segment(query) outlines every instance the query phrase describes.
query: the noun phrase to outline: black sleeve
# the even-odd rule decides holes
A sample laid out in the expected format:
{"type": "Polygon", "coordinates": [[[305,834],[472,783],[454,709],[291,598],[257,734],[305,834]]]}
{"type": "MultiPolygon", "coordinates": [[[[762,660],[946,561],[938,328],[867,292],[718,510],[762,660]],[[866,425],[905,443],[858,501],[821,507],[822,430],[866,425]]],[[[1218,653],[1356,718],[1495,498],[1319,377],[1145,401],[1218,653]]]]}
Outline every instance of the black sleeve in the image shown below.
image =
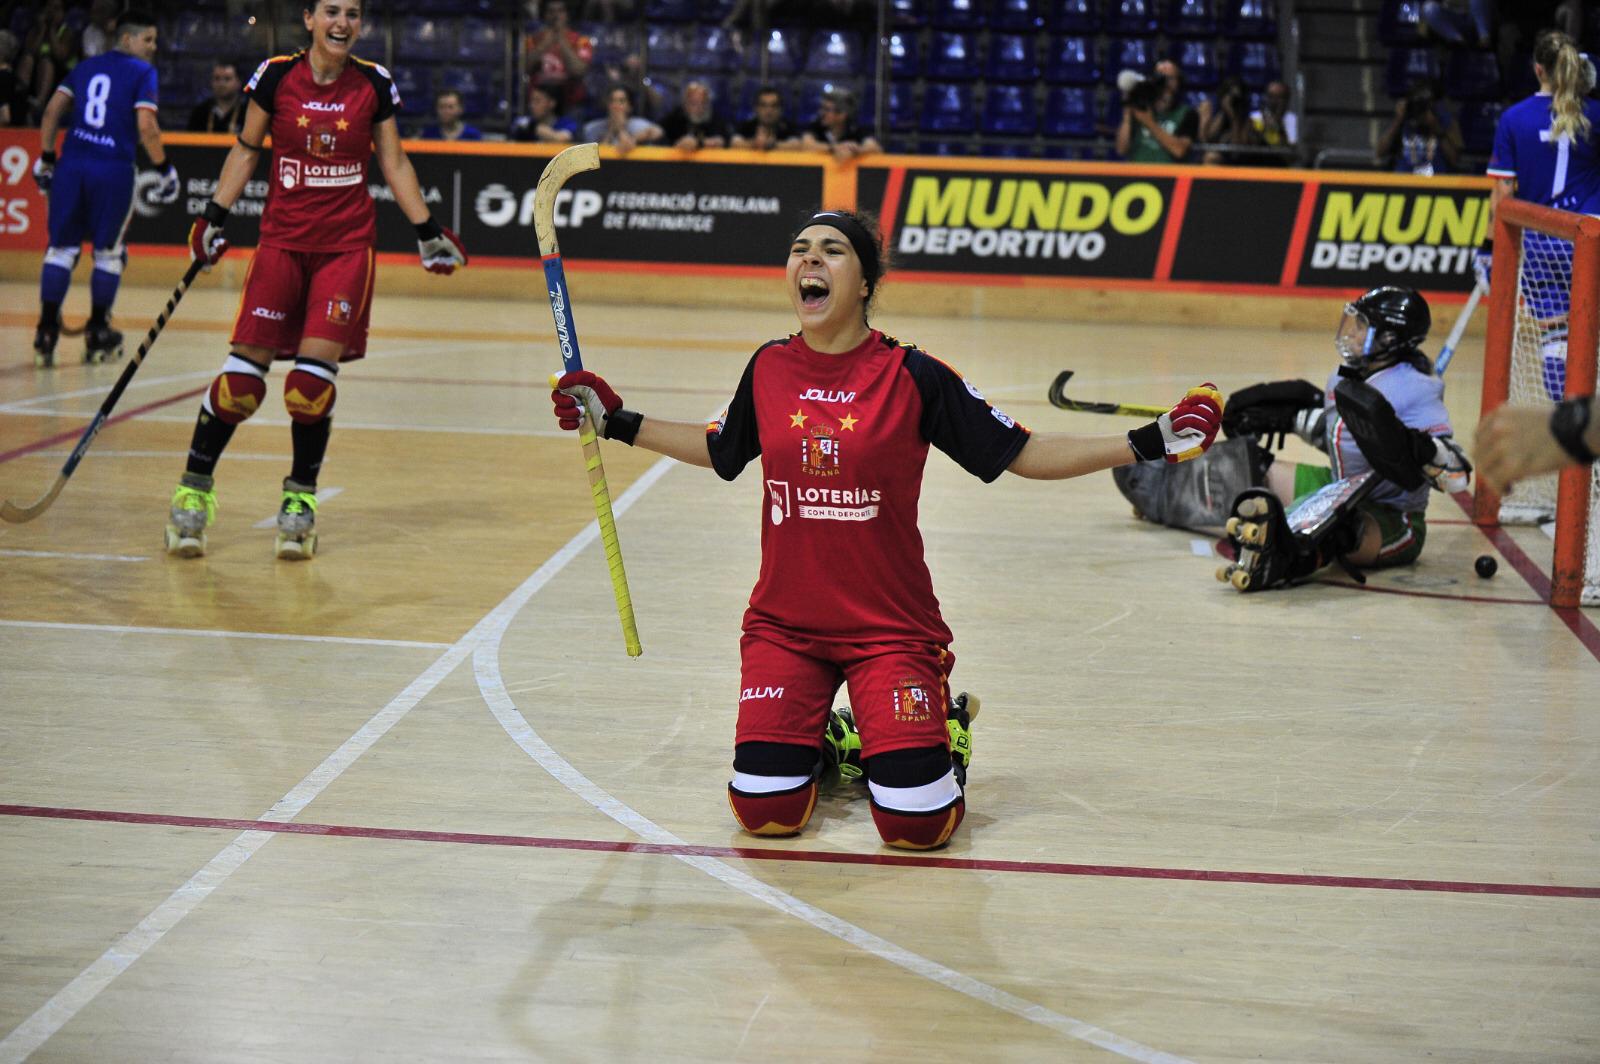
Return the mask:
{"type": "Polygon", "coordinates": [[[920,426],[924,438],[972,474],[986,482],[992,482],[1010,465],[1030,437],[1030,431],[993,406],[954,369],[915,348],[907,348],[903,364],[914,380],[922,399],[923,409],[920,426]]]}
{"type": "Polygon", "coordinates": [[[663,140],[669,145],[682,138],[689,130],[689,123],[686,113],[680,108],[673,111],[664,117],[659,123],[663,131],[663,140]]]}
{"type": "Polygon", "coordinates": [[[377,100],[376,108],[371,121],[374,126],[397,114],[401,104],[401,100],[396,86],[388,70],[380,64],[369,62],[357,61],[357,65],[372,85],[377,100]]]}
{"type": "Polygon", "coordinates": [[[718,419],[708,426],[707,443],[714,470],[724,480],[733,481],[749,462],[761,454],[753,392],[753,378],[758,360],[766,349],[782,342],[773,340],[758,349],[748,363],[733,397],[718,419]]]}
{"type": "Polygon", "coordinates": [[[186,129],[190,131],[207,132],[209,113],[213,105],[209,102],[202,102],[191,110],[187,123],[186,129]]]}
{"type": "Polygon", "coordinates": [[[246,99],[254,102],[265,111],[270,114],[274,113],[275,107],[274,100],[277,89],[283,78],[298,57],[280,56],[268,59],[259,66],[242,91],[246,99]]]}
{"type": "Polygon", "coordinates": [[[1175,131],[1175,135],[1195,139],[1199,137],[1199,114],[1194,108],[1189,108],[1175,131]]]}

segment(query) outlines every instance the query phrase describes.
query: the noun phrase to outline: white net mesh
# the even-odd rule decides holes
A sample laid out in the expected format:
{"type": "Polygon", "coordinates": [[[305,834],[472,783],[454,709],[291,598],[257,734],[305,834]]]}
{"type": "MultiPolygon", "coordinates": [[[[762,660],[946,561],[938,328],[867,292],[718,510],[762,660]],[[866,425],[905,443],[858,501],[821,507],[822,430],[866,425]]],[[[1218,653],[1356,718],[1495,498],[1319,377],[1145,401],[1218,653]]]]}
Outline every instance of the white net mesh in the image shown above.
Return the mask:
{"type": "MultiPolygon", "coordinates": [[[[1511,346],[1509,404],[1545,407],[1562,397],[1569,358],[1585,357],[1592,361],[1600,356],[1600,351],[1569,352],[1567,340],[1568,311],[1572,289],[1572,243],[1531,229],[1525,230],[1520,261],[1514,333],[1511,346]]],[[[1502,501],[1500,519],[1503,524],[1539,524],[1553,533],[1557,512],[1557,476],[1553,474],[1518,483],[1513,493],[1502,501]]],[[[1592,467],[1588,513],[1558,516],[1560,520],[1577,520],[1584,526],[1586,548],[1582,600],[1585,605],[1600,605],[1600,462],[1592,467]]]]}

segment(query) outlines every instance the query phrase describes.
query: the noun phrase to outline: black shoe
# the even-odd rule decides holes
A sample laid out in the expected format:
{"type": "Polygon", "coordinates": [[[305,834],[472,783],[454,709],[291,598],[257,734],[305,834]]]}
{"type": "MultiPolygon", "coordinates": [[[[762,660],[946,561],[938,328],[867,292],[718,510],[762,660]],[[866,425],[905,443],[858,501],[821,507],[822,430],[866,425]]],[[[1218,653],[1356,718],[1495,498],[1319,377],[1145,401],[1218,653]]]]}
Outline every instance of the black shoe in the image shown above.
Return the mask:
{"type": "Polygon", "coordinates": [[[45,368],[53,366],[55,349],[59,340],[60,326],[59,322],[52,324],[41,323],[37,326],[33,344],[35,367],[45,368]]]}
{"type": "Polygon", "coordinates": [[[100,363],[116,361],[123,356],[123,334],[106,324],[90,324],[85,331],[85,361],[89,363],[100,363]]]}

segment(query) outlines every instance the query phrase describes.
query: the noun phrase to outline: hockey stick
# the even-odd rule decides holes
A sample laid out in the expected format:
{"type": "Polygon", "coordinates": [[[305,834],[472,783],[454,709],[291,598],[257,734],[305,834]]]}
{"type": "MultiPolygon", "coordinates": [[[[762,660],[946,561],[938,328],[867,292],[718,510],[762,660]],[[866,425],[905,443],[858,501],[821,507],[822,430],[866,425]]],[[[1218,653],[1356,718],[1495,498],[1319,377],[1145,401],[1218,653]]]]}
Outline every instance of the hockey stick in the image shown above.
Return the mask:
{"type": "MultiPolygon", "coordinates": [[[[543,171],[536,188],[534,221],[558,341],[566,373],[583,369],[554,222],[555,201],[563,185],[572,175],[599,168],[598,146],[592,142],[568,147],[552,158],[543,171]]],[[[642,652],[594,423],[585,416],[579,431],[594,504],[628,656],[637,658],[642,652]]]]}
{"type": "Polygon", "coordinates": [[[1052,405],[1063,410],[1091,413],[1157,418],[1169,412],[1167,407],[1077,400],[1066,397],[1064,389],[1074,371],[1064,370],[1055,379],[1049,388],[1048,397],[1052,405]]]}
{"type": "Polygon", "coordinates": [[[1463,307],[1435,362],[1435,373],[1441,377],[1454,357],[1459,342],[1485,290],[1481,282],[1475,285],[1467,301],[1463,307]]]}
{"type": "Polygon", "coordinates": [[[205,261],[196,258],[190,265],[132,359],[125,368],[95,416],[83,433],[51,487],[44,495],[30,505],[20,507],[10,500],[0,501],[0,518],[11,523],[24,523],[37,517],[51,506],[84,456],[139,367],[203,266],[205,261]]]}

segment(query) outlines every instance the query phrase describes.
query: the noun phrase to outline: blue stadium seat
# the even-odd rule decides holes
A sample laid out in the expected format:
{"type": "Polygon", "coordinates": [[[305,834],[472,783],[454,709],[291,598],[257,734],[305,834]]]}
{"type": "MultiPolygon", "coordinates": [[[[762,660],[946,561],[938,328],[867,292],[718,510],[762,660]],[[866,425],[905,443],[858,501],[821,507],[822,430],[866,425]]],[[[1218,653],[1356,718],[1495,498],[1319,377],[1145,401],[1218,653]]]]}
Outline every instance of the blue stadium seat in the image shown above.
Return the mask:
{"type": "Polygon", "coordinates": [[[692,31],[685,65],[688,70],[705,75],[719,74],[735,69],[739,57],[729,33],[716,23],[702,23],[692,31]]]}
{"type": "Polygon", "coordinates": [[[980,0],[931,0],[928,17],[930,24],[936,28],[945,29],[977,30],[984,27],[984,17],[983,6],[980,0]]]}
{"type": "Polygon", "coordinates": [[[1231,75],[1239,77],[1248,88],[1259,89],[1280,76],[1279,56],[1275,44],[1261,41],[1238,41],[1231,46],[1227,69],[1231,75]]]}
{"type": "Polygon", "coordinates": [[[441,60],[456,57],[456,37],[453,23],[444,20],[415,16],[410,16],[402,19],[397,51],[398,55],[407,59],[441,60]]]}
{"type": "Polygon", "coordinates": [[[1385,89],[1393,98],[1403,96],[1412,84],[1419,81],[1432,81],[1438,78],[1440,73],[1437,56],[1432,48],[1397,48],[1390,49],[1385,74],[1385,89]]]}
{"type": "Polygon", "coordinates": [[[1112,38],[1103,70],[1103,77],[1107,84],[1115,84],[1118,73],[1126,68],[1148,74],[1152,68],[1155,60],[1154,40],[1142,37],[1112,38]]]}
{"type": "Polygon", "coordinates": [[[893,25],[905,27],[920,27],[926,24],[926,17],[921,0],[889,0],[889,12],[891,21],[893,25]]]}
{"type": "Polygon", "coordinates": [[[1183,40],[1180,44],[1176,58],[1184,80],[1188,85],[1198,88],[1211,88],[1217,85],[1220,78],[1214,42],[1208,40],[1183,40]]]}
{"type": "Polygon", "coordinates": [[[646,59],[649,69],[653,71],[678,70],[684,66],[687,60],[689,48],[689,35],[683,27],[669,24],[649,25],[646,31],[646,59]]]}
{"type": "Polygon", "coordinates": [[[981,71],[976,34],[971,33],[944,31],[933,31],[930,48],[926,61],[926,70],[930,78],[949,80],[960,79],[969,80],[977,78],[981,71]]]}
{"type": "Polygon", "coordinates": [[[1238,39],[1276,39],[1276,0],[1225,0],[1221,27],[1224,35],[1238,39]]]}
{"type": "Polygon", "coordinates": [[[695,0],[647,0],[644,7],[644,16],[646,20],[656,22],[685,22],[694,21],[697,16],[695,0]]]}
{"type": "Polygon", "coordinates": [[[895,30],[888,34],[888,44],[889,66],[891,77],[899,79],[913,78],[921,74],[920,45],[920,37],[917,33],[895,30]]]}
{"type": "MultiPolygon", "coordinates": [[[[793,75],[798,71],[800,42],[796,30],[780,27],[774,27],[768,31],[765,43],[768,59],[770,76],[774,79],[793,75]]],[[[760,48],[746,48],[745,66],[747,71],[759,70],[761,52],[760,48]]]]}
{"type": "Polygon", "coordinates": [[[1038,119],[1032,86],[1013,84],[992,84],[988,86],[983,110],[982,131],[985,135],[1008,136],[1031,136],[1037,131],[1038,119]]]}
{"type": "Polygon", "coordinates": [[[1218,20],[1215,0],[1171,0],[1164,22],[1164,31],[1168,36],[1189,37],[1214,37],[1218,30],[1218,20]]]}
{"type": "Polygon", "coordinates": [[[1158,31],[1157,5],[1156,0],[1110,0],[1110,7],[1106,21],[1106,31],[1114,34],[1151,35],[1158,31]]]}
{"type": "Polygon", "coordinates": [[[504,23],[476,18],[464,18],[459,22],[458,55],[461,59],[474,63],[502,65],[506,59],[507,32],[504,23]]]}
{"type": "Polygon", "coordinates": [[[1035,156],[1033,138],[1022,138],[1024,139],[989,140],[980,146],[979,154],[990,157],[1009,158],[1031,158],[1035,156]]]}
{"type": "Polygon", "coordinates": [[[989,81],[1012,82],[1031,82],[1037,80],[1040,74],[1035,36],[1031,35],[995,33],[990,36],[989,51],[984,75],[989,81]]]}
{"type": "Polygon", "coordinates": [[[1101,28],[1100,0],[1050,0],[1047,24],[1053,31],[1074,34],[1095,33],[1101,28]]]}
{"type": "Polygon", "coordinates": [[[1484,100],[1464,104],[1461,109],[1459,124],[1465,150],[1474,154],[1487,155],[1492,152],[1497,123],[1505,105],[1495,101],[1484,100]]]}
{"type": "Polygon", "coordinates": [[[804,69],[806,74],[819,77],[853,78],[862,74],[861,45],[860,40],[854,32],[838,30],[821,30],[813,35],[804,69]]]}
{"type": "Polygon", "coordinates": [[[925,139],[920,142],[918,149],[920,154],[939,156],[970,156],[978,154],[976,147],[968,140],[940,139],[925,139]]]}
{"type": "Polygon", "coordinates": [[[1095,132],[1095,93],[1093,88],[1074,86],[1053,86],[1047,91],[1042,128],[1042,132],[1048,137],[1070,137],[1079,138],[1092,137],[1095,132]]]}
{"type": "Polygon", "coordinates": [[[1049,39],[1046,56],[1045,79],[1053,84],[1092,84],[1100,78],[1100,67],[1096,61],[1093,40],[1082,36],[1066,36],[1049,39]]]}
{"type": "Polygon", "coordinates": [[[976,129],[976,121],[972,85],[965,83],[930,83],[925,86],[920,126],[921,132],[940,134],[970,134],[976,129]]]}
{"type": "Polygon", "coordinates": [[[1391,47],[1417,45],[1423,41],[1421,13],[1424,0],[1385,0],[1378,16],[1378,35],[1380,42],[1391,47]]]}
{"type": "Polygon", "coordinates": [[[1042,28],[1044,21],[1041,12],[1042,5],[1041,0],[995,0],[989,19],[989,25],[993,29],[1015,32],[1034,32],[1042,28]]]}
{"type": "Polygon", "coordinates": [[[1497,61],[1493,52],[1458,51],[1453,53],[1446,67],[1444,79],[1444,92],[1450,98],[1463,101],[1495,99],[1501,97],[1501,86],[1497,61]]]}
{"type": "MultiPolygon", "coordinates": [[[[396,88],[400,94],[404,111],[411,114],[422,114],[432,112],[432,68],[424,65],[416,64],[401,64],[393,71],[396,88]]],[[[162,80],[163,90],[165,89],[165,79],[162,80]]]]}
{"type": "Polygon", "coordinates": [[[635,25],[630,24],[586,26],[582,31],[592,39],[594,51],[594,61],[596,65],[619,65],[626,57],[639,53],[640,36],[635,25]]]}
{"type": "MultiPolygon", "coordinates": [[[[915,130],[918,121],[914,84],[908,81],[900,82],[890,82],[885,113],[886,128],[891,132],[903,133],[915,130]]],[[[876,119],[876,85],[870,81],[866,86],[859,120],[866,128],[871,128],[876,119]]]]}
{"type": "MultiPolygon", "coordinates": [[[[509,104],[501,76],[477,67],[453,64],[439,69],[435,78],[435,90],[449,88],[461,92],[464,111],[469,122],[479,121],[485,118],[496,117],[508,109],[509,104]]],[[[431,99],[428,107],[431,112],[431,99]]]]}
{"type": "Polygon", "coordinates": [[[178,54],[212,55],[224,49],[225,40],[220,31],[220,21],[214,16],[208,16],[199,12],[189,11],[178,15],[160,29],[161,46],[178,54]]]}

